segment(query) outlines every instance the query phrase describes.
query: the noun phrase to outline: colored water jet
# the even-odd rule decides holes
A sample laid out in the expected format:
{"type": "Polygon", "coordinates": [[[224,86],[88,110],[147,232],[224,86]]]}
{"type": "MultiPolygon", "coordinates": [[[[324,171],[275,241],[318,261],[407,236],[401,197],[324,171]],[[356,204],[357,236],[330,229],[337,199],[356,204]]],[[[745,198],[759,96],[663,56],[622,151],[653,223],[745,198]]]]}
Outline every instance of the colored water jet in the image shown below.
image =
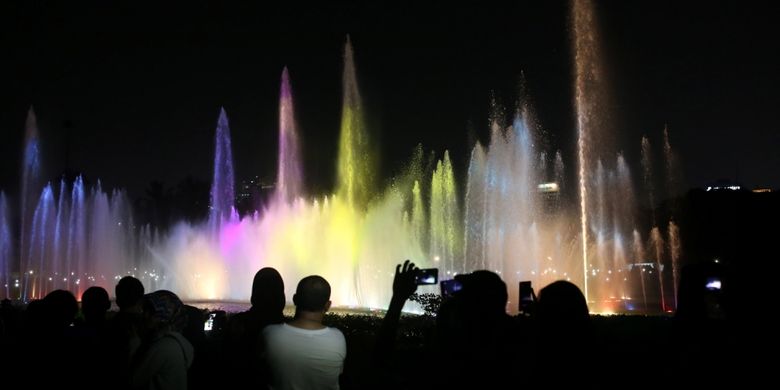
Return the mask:
{"type": "Polygon", "coordinates": [[[0,276],[0,283],[3,283],[2,288],[6,297],[11,297],[10,293],[12,284],[11,280],[11,264],[13,260],[11,236],[11,230],[9,210],[5,193],[0,190],[0,272],[3,272],[0,276]]]}
{"type": "Polygon", "coordinates": [[[292,91],[287,67],[283,71],[280,91],[279,114],[279,144],[276,194],[282,201],[290,202],[302,195],[303,176],[298,136],[295,122],[292,98],[292,91]]]}
{"type": "Polygon", "coordinates": [[[352,46],[348,37],[344,52],[343,95],[342,112],[338,159],[338,193],[345,199],[348,204],[353,204],[363,208],[371,198],[372,192],[374,165],[372,160],[373,152],[369,142],[369,137],[365,128],[357,82],[352,46]]]}
{"type": "Polygon", "coordinates": [[[232,151],[230,132],[227,115],[224,109],[221,108],[217,125],[217,130],[215,136],[215,148],[214,167],[211,191],[210,212],[210,220],[213,227],[218,230],[222,221],[233,219],[235,213],[234,204],[235,200],[234,185],[234,177],[232,151]]]}
{"type": "MultiPolygon", "coordinates": [[[[280,84],[278,172],[275,195],[255,213],[239,218],[235,212],[234,177],[230,129],[226,112],[222,109],[216,122],[210,211],[207,222],[177,221],[167,230],[132,224],[128,202],[121,192],[105,190],[99,182],[90,186],[81,178],[36,188],[37,213],[31,217],[29,243],[23,249],[33,268],[24,290],[25,300],[57,288],[68,288],[78,292],[93,284],[110,288],[119,276],[133,273],[151,290],[167,287],[186,299],[248,299],[254,272],[267,265],[279,269],[285,279],[289,298],[298,279],[317,273],[331,281],[335,306],[384,307],[391,296],[394,265],[408,258],[421,267],[440,267],[442,279],[481,268],[498,272],[506,282],[510,293],[510,310],[516,302],[516,283],[529,279],[539,288],[554,280],[569,279],[585,289],[593,309],[598,310],[612,301],[631,298],[641,284],[644,303],[652,286],[661,282],[661,276],[650,276],[646,266],[631,267],[637,263],[646,263],[645,243],[652,249],[652,259],[658,272],[669,257],[657,228],[648,243],[648,227],[639,222],[630,168],[622,154],[591,144],[601,113],[591,89],[599,87],[588,70],[594,68],[595,49],[587,42],[580,47],[578,89],[578,114],[577,199],[568,199],[562,190],[568,187],[565,174],[566,157],[559,151],[545,150],[538,129],[530,124],[528,106],[516,111],[510,125],[504,125],[497,108],[489,142],[474,146],[465,172],[457,172],[449,153],[444,151],[428,170],[422,165],[423,148],[413,150],[408,168],[383,189],[377,184],[374,160],[378,158],[369,141],[370,130],[364,124],[351,44],[345,44],[342,119],[335,191],[318,195],[305,192],[301,151],[305,146],[298,136],[289,71],[283,70],[280,84]]],[[[12,239],[0,236],[0,248],[12,239]]],[[[0,216],[8,214],[0,206],[0,216]]]]}
{"type": "MultiPolygon", "coordinates": [[[[25,129],[25,135],[23,159],[21,176],[20,223],[20,247],[23,248],[19,254],[20,272],[29,272],[31,264],[28,252],[23,249],[31,245],[30,241],[32,233],[31,228],[33,218],[41,184],[40,181],[40,156],[37,121],[35,113],[31,106],[27,114],[25,129]]],[[[26,291],[29,287],[25,281],[22,290],[26,291]]]]}

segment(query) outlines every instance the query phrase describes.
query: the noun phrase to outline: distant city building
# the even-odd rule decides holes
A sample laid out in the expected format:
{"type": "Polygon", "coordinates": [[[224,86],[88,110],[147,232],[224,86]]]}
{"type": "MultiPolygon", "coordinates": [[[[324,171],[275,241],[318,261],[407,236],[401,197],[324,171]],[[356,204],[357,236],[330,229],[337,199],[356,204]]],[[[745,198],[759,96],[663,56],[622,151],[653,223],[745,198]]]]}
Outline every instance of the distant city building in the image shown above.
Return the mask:
{"type": "Polygon", "coordinates": [[[742,186],[740,184],[732,182],[728,180],[719,180],[706,186],[706,191],[738,191],[742,190],[742,186]]]}
{"type": "Polygon", "coordinates": [[[537,185],[537,191],[541,196],[542,202],[542,206],[545,213],[549,213],[551,214],[557,212],[560,208],[560,187],[558,183],[554,182],[549,182],[547,183],[542,183],[537,185]]]}
{"type": "Polygon", "coordinates": [[[752,192],[757,193],[769,193],[773,192],[773,190],[769,188],[756,188],[752,190],[752,192]]]}
{"type": "Polygon", "coordinates": [[[705,189],[708,191],[728,190],[737,191],[741,190],[741,186],[737,185],[732,185],[730,186],[709,186],[705,189]]]}
{"type": "Polygon", "coordinates": [[[558,193],[559,191],[559,187],[558,183],[554,182],[550,182],[548,183],[542,183],[537,186],[538,190],[538,192],[545,193],[558,193]]]}
{"type": "Polygon", "coordinates": [[[267,179],[256,176],[241,181],[237,189],[235,202],[236,208],[240,215],[246,215],[258,210],[268,199],[273,192],[275,187],[275,181],[267,179]]]}

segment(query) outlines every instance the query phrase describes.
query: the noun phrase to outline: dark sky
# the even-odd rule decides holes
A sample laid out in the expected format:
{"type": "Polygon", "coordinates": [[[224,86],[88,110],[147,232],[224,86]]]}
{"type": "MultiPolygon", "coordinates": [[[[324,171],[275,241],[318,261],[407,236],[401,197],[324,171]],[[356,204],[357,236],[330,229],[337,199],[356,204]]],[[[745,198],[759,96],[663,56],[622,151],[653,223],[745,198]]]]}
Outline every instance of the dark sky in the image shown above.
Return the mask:
{"type": "MultiPolygon", "coordinates": [[[[399,169],[417,143],[434,150],[450,149],[461,173],[468,157],[469,133],[486,141],[491,90],[510,108],[516,101],[520,71],[524,72],[540,125],[553,147],[563,149],[566,162],[573,168],[575,139],[572,93],[572,71],[567,2],[546,1],[456,4],[451,1],[423,5],[394,1],[365,4],[326,0],[318,5],[258,2],[186,1],[175,6],[134,2],[108,2],[77,6],[30,1],[0,3],[0,189],[17,192],[26,109],[32,104],[37,112],[44,151],[43,162],[48,177],[56,177],[67,167],[139,195],[153,178],[173,184],[189,175],[210,180],[214,130],[220,105],[226,108],[231,122],[237,179],[259,174],[272,177],[275,170],[279,79],[283,66],[289,66],[309,185],[316,191],[328,190],[334,176],[340,112],[343,43],[348,32],[353,40],[360,89],[371,130],[381,145],[384,178],[399,169]]],[[[664,123],[669,125],[673,146],[681,156],[685,187],[699,186],[720,178],[737,178],[748,186],[780,187],[780,132],[774,114],[779,106],[776,17],[771,5],[732,3],[682,3],[677,1],[606,1],[597,4],[605,62],[615,103],[612,114],[617,141],[638,173],[641,134],[648,134],[658,157],[664,123]]]]}

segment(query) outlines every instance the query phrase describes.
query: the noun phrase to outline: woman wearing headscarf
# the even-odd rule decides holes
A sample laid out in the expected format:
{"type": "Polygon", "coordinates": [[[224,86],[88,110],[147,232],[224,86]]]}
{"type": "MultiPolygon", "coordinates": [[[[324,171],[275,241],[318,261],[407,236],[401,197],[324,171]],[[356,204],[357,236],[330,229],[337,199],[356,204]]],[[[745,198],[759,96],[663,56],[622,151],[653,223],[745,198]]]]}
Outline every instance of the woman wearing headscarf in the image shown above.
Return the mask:
{"type": "Polygon", "coordinates": [[[194,355],[193,346],[184,338],[180,332],[185,322],[184,306],[180,299],[172,292],[165,290],[159,290],[144,296],[143,309],[144,324],[142,334],[142,343],[135,355],[131,378],[131,388],[136,389],[161,390],[187,390],[187,372],[192,363],[194,355]]]}

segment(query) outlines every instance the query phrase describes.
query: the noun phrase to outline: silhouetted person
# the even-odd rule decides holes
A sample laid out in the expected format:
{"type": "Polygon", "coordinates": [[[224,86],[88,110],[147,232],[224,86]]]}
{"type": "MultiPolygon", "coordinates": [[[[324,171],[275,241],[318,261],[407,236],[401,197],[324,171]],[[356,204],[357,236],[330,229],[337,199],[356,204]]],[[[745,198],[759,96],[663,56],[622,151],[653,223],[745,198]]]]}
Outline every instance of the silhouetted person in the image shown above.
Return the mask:
{"type": "Polygon", "coordinates": [[[224,383],[224,378],[219,378],[219,382],[210,380],[221,375],[215,375],[214,367],[206,362],[216,362],[213,351],[206,352],[206,336],[204,328],[205,320],[204,311],[196,307],[189,305],[183,305],[182,314],[185,318],[183,327],[181,333],[188,342],[193,345],[194,353],[194,358],[188,374],[189,390],[200,389],[209,389],[214,385],[218,383],[224,383]]]}
{"type": "MultiPolygon", "coordinates": [[[[21,324],[21,312],[13,307],[10,299],[4,298],[0,304],[0,350],[5,351],[11,351],[17,349],[17,345],[21,338],[20,332],[21,324]]],[[[0,367],[4,367],[7,370],[14,370],[13,361],[18,359],[10,353],[0,353],[0,367]]]]}
{"type": "Polygon", "coordinates": [[[340,376],[346,354],[346,344],[344,336],[338,329],[327,327],[322,324],[323,317],[331,305],[330,297],[331,289],[329,283],[320,276],[308,276],[299,282],[293,300],[296,306],[295,318],[288,324],[269,325],[262,331],[265,350],[265,357],[271,373],[270,387],[275,390],[298,389],[338,389],[340,376]]]}
{"type": "Polygon", "coordinates": [[[267,325],[284,323],[283,310],[286,303],[283,279],[276,269],[269,267],[261,268],[255,275],[252,286],[251,301],[251,308],[247,311],[231,316],[228,322],[225,337],[225,343],[229,368],[231,372],[228,376],[234,385],[249,384],[253,386],[263,386],[268,380],[258,373],[257,368],[260,364],[259,357],[261,353],[257,348],[262,345],[258,342],[262,331],[267,325]]]}
{"type": "Polygon", "coordinates": [[[526,366],[521,363],[526,351],[522,350],[521,335],[517,324],[506,312],[508,296],[505,284],[496,273],[481,270],[456,277],[463,287],[449,299],[443,302],[437,316],[437,327],[439,334],[437,363],[441,364],[440,372],[444,372],[441,388],[501,388],[506,381],[507,374],[526,366]]]}
{"type": "Polygon", "coordinates": [[[720,265],[716,263],[688,264],[681,271],[681,276],[678,291],[677,309],[675,313],[676,320],[691,323],[698,323],[702,324],[727,319],[728,302],[725,295],[731,287],[720,265]]]}
{"type": "Polygon", "coordinates": [[[120,313],[125,312],[130,312],[141,313],[142,309],[142,300],[144,296],[144,287],[140,280],[132,276],[125,276],[119,280],[115,288],[116,303],[120,313]]]}
{"type": "Polygon", "coordinates": [[[17,323],[20,316],[19,311],[14,308],[10,299],[4,298],[0,304],[0,343],[4,343],[8,341],[8,338],[16,336],[19,327],[17,323]]]}
{"type": "Polygon", "coordinates": [[[13,307],[9,298],[4,298],[0,304],[0,321],[2,324],[3,336],[5,333],[8,330],[11,316],[13,312],[13,307]]]}
{"type": "Polygon", "coordinates": [[[141,330],[141,345],[133,358],[131,369],[131,388],[136,389],[173,390],[186,390],[188,370],[193,361],[194,353],[192,345],[180,333],[185,321],[182,301],[173,293],[166,290],[159,290],[144,296],[143,309],[144,326],[141,330]]]}
{"type": "Polygon", "coordinates": [[[363,375],[365,381],[370,381],[370,388],[383,389],[412,389],[423,388],[430,389],[431,385],[425,377],[430,371],[420,367],[410,370],[406,353],[412,353],[416,361],[431,362],[428,346],[420,345],[412,351],[399,351],[396,347],[396,342],[401,314],[406,301],[416,292],[417,288],[416,278],[420,270],[409,260],[405,260],[403,264],[396,265],[395,274],[392,287],[393,294],[387,311],[383,319],[376,337],[373,354],[374,362],[373,371],[367,375],[363,375]]]}
{"type": "Polygon", "coordinates": [[[579,288],[571,282],[561,280],[552,283],[543,288],[540,292],[536,308],[537,319],[542,326],[549,329],[574,332],[579,332],[587,329],[590,323],[590,319],[588,307],[584,296],[579,288]]]}
{"type": "Polygon", "coordinates": [[[724,375],[735,372],[740,363],[750,354],[736,354],[736,341],[728,313],[729,303],[730,281],[722,266],[714,263],[689,264],[681,270],[676,313],[674,320],[674,342],[677,376],[700,380],[704,383],[723,383],[724,375]],[[713,373],[719,373],[716,377],[713,373]]]}
{"type": "Polygon", "coordinates": [[[56,331],[61,332],[67,329],[72,325],[78,312],[78,303],[74,295],[70,291],[62,290],[55,290],[46,295],[43,300],[47,323],[56,331]]]}
{"type": "Polygon", "coordinates": [[[98,286],[94,286],[87,289],[82,295],[82,299],[81,308],[85,323],[92,327],[102,327],[106,319],[106,313],[110,308],[111,304],[108,293],[106,290],[98,286]]]}
{"type": "Polygon", "coordinates": [[[394,346],[402,309],[408,299],[416,292],[417,288],[415,277],[419,270],[410,260],[405,260],[403,264],[397,264],[393,284],[393,293],[389,307],[384,317],[377,336],[374,357],[377,364],[384,367],[388,362],[394,352],[394,346]]]}
{"type": "Polygon", "coordinates": [[[185,319],[183,327],[181,330],[182,335],[195,346],[201,344],[205,341],[205,333],[204,328],[205,318],[204,311],[194,306],[188,305],[183,305],[182,313],[185,319]]]}
{"type": "Polygon", "coordinates": [[[536,341],[539,371],[539,379],[552,376],[558,379],[557,383],[580,383],[588,375],[592,374],[590,362],[599,361],[597,349],[591,348],[593,335],[591,327],[589,311],[585,297],[578,287],[570,282],[561,280],[552,283],[541,289],[535,308],[535,316],[538,328],[538,337],[536,341]]]}
{"type": "Polygon", "coordinates": [[[80,383],[86,388],[100,389],[105,387],[110,378],[113,353],[111,353],[111,346],[107,341],[107,329],[106,314],[111,304],[107,291],[101,287],[93,286],[82,293],[81,310],[83,319],[77,322],[75,329],[79,349],[75,353],[82,368],[87,375],[82,376],[80,383]]]}
{"type": "Polygon", "coordinates": [[[71,292],[64,290],[55,290],[46,295],[42,300],[32,303],[28,306],[31,322],[28,328],[27,340],[22,350],[27,356],[22,357],[22,367],[36,371],[26,373],[36,380],[35,385],[44,388],[52,388],[62,385],[62,381],[72,377],[76,369],[77,359],[73,359],[73,353],[77,348],[73,331],[72,325],[78,311],[78,303],[75,297],[71,292]],[[33,361],[37,362],[36,366],[28,363],[33,361]]]}
{"type": "Polygon", "coordinates": [[[119,280],[115,288],[116,303],[120,311],[109,321],[107,332],[107,342],[110,355],[111,367],[109,367],[109,378],[115,378],[115,383],[128,385],[130,378],[130,360],[140,344],[140,330],[142,322],[144,287],[140,280],[131,276],[125,276],[119,280]]]}

